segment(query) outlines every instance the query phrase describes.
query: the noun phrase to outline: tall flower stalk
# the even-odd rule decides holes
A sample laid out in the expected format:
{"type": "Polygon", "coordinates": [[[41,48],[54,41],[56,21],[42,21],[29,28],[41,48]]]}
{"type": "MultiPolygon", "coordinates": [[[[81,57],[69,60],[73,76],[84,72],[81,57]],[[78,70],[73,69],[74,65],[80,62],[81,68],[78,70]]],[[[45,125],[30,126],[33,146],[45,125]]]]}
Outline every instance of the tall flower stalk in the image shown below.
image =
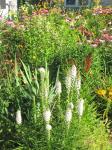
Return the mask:
{"type": "Polygon", "coordinates": [[[65,120],[67,125],[68,130],[69,129],[71,121],[72,121],[72,114],[74,106],[75,105],[71,102],[69,103],[68,103],[66,112],[65,116],[65,120]]]}
{"type": "Polygon", "coordinates": [[[77,94],[77,98],[81,97],[80,96],[81,84],[81,77],[79,73],[78,73],[75,83],[76,90],[77,94]]]}
{"type": "Polygon", "coordinates": [[[42,111],[44,108],[44,95],[45,89],[44,91],[45,87],[44,89],[45,84],[44,86],[45,74],[45,68],[42,67],[38,69],[38,70],[40,74],[40,78],[41,84],[40,88],[41,92],[41,99],[42,111]]]}
{"type": "Polygon", "coordinates": [[[84,108],[84,99],[80,98],[82,99],[79,99],[78,106],[78,111],[79,119],[81,119],[83,114],[84,108]]]}
{"type": "Polygon", "coordinates": [[[74,88],[75,86],[75,84],[77,76],[77,69],[75,65],[72,65],[72,66],[69,70],[66,77],[65,82],[66,87],[67,91],[67,101],[70,102],[70,100],[71,102],[70,97],[72,97],[74,88]]]}
{"type": "MultiPolygon", "coordinates": [[[[49,78],[49,71],[47,67],[47,63],[45,68],[46,69],[42,68],[39,69],[41,82],[40,95],[41,100],[42,108],[43,117],[46,131],[49,150],[51,146],[50,147],[51,143],[50,145],[51,135],[51,128],[52,130],[51,121],[51,116],[52,112],[51,109],[50,109],[55,95],[54,90],[54,88],[50,87],[49,78]]],[[[57,83],[57,88],[59,88],[59,89],[57,89],[58,94],[60,94],[60,88],[59,85],[60,87],[60,82],[57,83]]]]}

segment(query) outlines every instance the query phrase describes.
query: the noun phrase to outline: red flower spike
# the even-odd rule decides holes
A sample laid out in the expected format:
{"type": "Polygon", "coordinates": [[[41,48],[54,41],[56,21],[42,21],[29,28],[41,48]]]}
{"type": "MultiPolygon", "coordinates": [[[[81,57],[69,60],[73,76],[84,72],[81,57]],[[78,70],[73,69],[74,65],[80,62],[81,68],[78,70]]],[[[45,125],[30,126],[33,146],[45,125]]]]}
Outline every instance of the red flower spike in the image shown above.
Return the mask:
{"type": "Polygon", "coordinates": [[[85,59],[85,64],[84,68],[85,72],[88,72],[91,66],[92,62],[92,54],[90,53],[85,59]]]}

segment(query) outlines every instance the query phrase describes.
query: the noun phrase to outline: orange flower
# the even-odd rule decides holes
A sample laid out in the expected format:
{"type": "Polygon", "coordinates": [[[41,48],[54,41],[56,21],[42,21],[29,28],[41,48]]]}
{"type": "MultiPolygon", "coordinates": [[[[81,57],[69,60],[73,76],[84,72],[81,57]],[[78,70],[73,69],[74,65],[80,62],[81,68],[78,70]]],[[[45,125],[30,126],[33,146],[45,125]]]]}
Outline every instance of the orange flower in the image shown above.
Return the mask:
{"type": "Polygon", "coordinates": [[[95,92],[100,96],[105,96],[106,94],[106,90],[103,89],[99,89],[95,92]]]}

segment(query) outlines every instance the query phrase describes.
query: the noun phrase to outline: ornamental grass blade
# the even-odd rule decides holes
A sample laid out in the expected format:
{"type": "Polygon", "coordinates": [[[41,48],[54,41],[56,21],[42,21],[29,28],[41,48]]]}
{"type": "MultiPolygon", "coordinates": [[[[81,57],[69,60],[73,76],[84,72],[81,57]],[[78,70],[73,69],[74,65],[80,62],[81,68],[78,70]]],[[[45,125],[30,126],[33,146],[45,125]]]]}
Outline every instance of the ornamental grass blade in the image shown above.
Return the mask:
{"type": "MultiPolygon", "coordinates": [[[[32,79],[31,72],[30,68],[27,68],[27,67],[21,60],[25,73],[24,77],[26,74],[26,77],[25,77],[31,86],[32,79]],[[29,72],[30,72],[30,73],[29,74],[29,72]]],[[[23,72],[23,74],[24,74],[24,73],[23,72]]]]}
{"type": "Polygon", "coordinates": [[[15,73],[16,85],[17,87],[20,86],[18,74],[18,67],[16,59],[16,56],[15,59],[15,73]]]}
{"type": "Polygon", "coordinates": [[[37,77],[37,70],[35,68],[35,74],[34,79],[35,77],[35,82],[37,89],[39,89],[39,85],[37,77]]]}
{"type": "Polygon", "coordinates": [[[24,84],[28,84],[28,81],[22,70],[19,71],[21,72],[24,84]]]}

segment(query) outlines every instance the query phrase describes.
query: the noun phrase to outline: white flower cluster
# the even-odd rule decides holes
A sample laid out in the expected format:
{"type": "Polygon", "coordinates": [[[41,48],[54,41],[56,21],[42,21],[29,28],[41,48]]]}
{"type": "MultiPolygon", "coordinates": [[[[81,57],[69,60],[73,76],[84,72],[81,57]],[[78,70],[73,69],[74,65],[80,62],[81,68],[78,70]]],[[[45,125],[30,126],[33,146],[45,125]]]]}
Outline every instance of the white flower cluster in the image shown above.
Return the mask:
{"type": "Polygon", "coordinates": [[[49,109],[48,109],[44,111],[43,114],[44,121],[47,123],[49,123],[51,118],[51,113],[49,109]]]}
{"type": "MultiPolygon", "coordinates": [[[[66,87],[68,92],[70,92],[72,85],[73,84],[76,89],[78,96],[80,96],[81,82],[81,78],[80,74],[77,73],[77,69],[75,65],[73,65],[69,71],[69,72],[66,78],[66,87]]],[[[72,120],[72,116],[74,107],[74,104],[71,102],[69,102],[67,106],[67,108],[65,114],[65,120],[69,128],[69,126],[72,120]]],[[[50,132],[51,129],[52,131],[52,126],[50,124],[51,116],[51,112],[49,108],[48,108],[43,111],[43,118],[45,122],[46,128],[46,130],[50,132]]],[[[77,106],[79,118],[81,118],[83,114],[84,108],[84,99],[82,98],[80,98],[78,102],[78,106],[77,106]]],[[[61,82],[58,80],[57,79],[55,86],[55,91],[58,96],[62,93],[62,89],[61,82]]],[[[22,118],[21,111],[19,108],[16,113],[16,122],[18,125],[22,124],[22,118]]],[[[39,68],[40,76],[41,74],[41,79],[44,79],[45,77],[45,69],[43,68],[39,68]]],[[[45,92],[44,94],[48,96],[47,92],[45,91],[44,91],[45,92]]],[[[46,88],[47,90],[47,87],[46,88]]]]}
{"type": "Polygon", "coordinates": [[[72,65],[72,67],[70,71],[70,73],[73,83],[76,79],[77,73],[77,69],[75,65],[72,65]]]}
{"type": "Polygon", "coordinates": [[[49,124],[46,124],[46,130],[49,132],[52,128],[53,127],[49,124]]]}
{"type": "Polygon", "coordinates": [[[48,109],[43,112],[43,117],[46,124],[46,129],[49,133],[50,131],[52,128],[53,127],[49,124],[50,122],[51,117],[51,113],[50,109],[48,109]]]}
{"type": "Polygon", "coordinates": [[[56,82],[55,89],[56,95],[60,96],[60,95],[62,91],[61,83],[58,79],[56,82]]]}
{"type": "MultiPolygon", "coordinates": [[[[68,103],[66,112],[65,116],[65,120],[68,126],[68,128],[72,119],[72,114],[74,106],[72,102],[71,102],[69,103],[68,103]]],[[[83,114],[84,108],[84,99],[82,98],[80,99],[79,99],[77,107],[79,118],[80,120],[83,114]]]]}
{"type": "Polygon", "coordinates": [[[66,77],[65,82],[66,88],[68,93],[70,93],[71,85],[72,83],[70,74],[69,73],[66,77]]]}
{"type": "Polygon", "coordinates": [[[72,113],[74,106],[72,102],[71,102],[69,103],[68,103],[66,112],[65,116],[65,120],[68,126],[68,128],[72,119],[72,113]]]}
{"type": "Polygon", "coordinates": [[[80,74],[79,74],[76,79],[75,85],[77,93],[78,98],[80,94],[81,84],[81,78],[80,74]]]}
{"type": "Polygon", "coordinates": [[[81,118],[83,114],[84,108],[84,99],[80,98],[82,99],[79,99],[78,106],[78,110],[79,118],[81,118]]]}
{"type": "Polygon", "coordinates": [[[16,122],[19,126],[20,125],[22,124],[22,119],[21,110],[18,109],[16,113],[16,122]]]}
{"type": "Polygon", "coordinates": [[[66,88],[67,90],[68,95],[69,94],[72,87],[75,87],[77,92],[78,97],[80,95],[81,83],[81,76],[80,75],[77,71],[77,69],[75,65],[72,65],[72,66],[67,75],[65,81],[66,88]]]}
{"type": "Polygon", "coordinates": [[[41,85],[42,89],[41,88],[41,93],[43,96],[45,100],[47,100],[49,95],[49,86],[47,82],[46,83],[46,78],[50,78],[45,76],[47,75],[47,70],[45,68],[41,67],[38,69],[38,70],[40,74],[41,81],[41,85]]]}
{"type": "Polygon", "coordinates": [[[42,81],[45,77],[45,68],[42,67],[37,70],[41,73],[40,74],[42,81]]]}

